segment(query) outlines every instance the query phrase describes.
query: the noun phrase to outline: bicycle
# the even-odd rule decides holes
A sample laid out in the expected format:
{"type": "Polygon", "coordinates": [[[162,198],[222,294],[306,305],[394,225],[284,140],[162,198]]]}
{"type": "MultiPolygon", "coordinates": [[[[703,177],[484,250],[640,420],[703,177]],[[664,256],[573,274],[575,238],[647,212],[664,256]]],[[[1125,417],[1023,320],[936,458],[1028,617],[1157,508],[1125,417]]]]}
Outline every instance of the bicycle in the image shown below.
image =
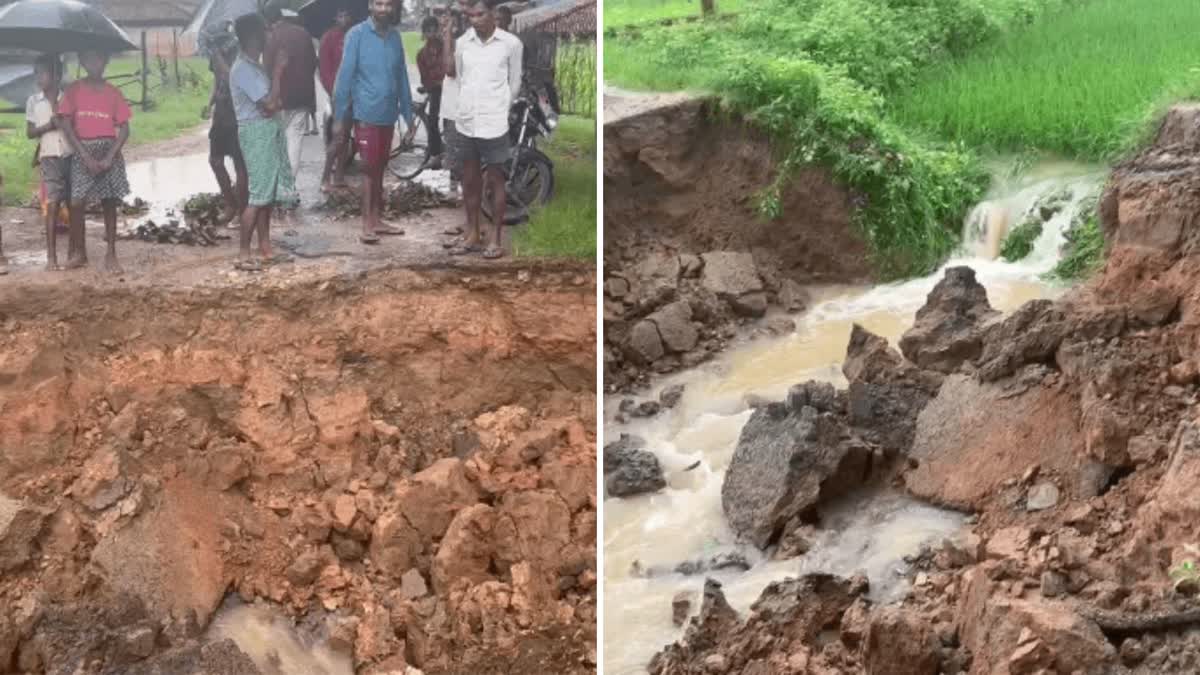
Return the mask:
{"type": "Polygon", "coordinates": [[[413,115],[414,122],[411,129],[406,129],[404,134],[395,134],[396,140],[390,154],[388,167],[392,174],[403,180],[412,180],[430,166],[432,158],[428,146],[428,131],[430,127],[429,114],[429,98],[424,87],[417,87],[417,94],[425,96],[416,106],[413,115]]]}

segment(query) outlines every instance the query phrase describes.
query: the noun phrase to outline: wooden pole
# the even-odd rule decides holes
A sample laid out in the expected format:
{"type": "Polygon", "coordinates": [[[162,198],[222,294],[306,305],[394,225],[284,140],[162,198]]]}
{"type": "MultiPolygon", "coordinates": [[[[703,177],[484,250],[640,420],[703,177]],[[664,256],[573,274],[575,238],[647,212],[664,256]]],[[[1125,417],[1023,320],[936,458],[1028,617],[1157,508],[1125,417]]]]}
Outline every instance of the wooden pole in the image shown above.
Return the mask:
{"type": "Polygon", "coordinates": [[[173,57],[175,78],[177,87],[182,87],[179,65],[179,48],[178,31],[177,27],[172,29],[173,37],[173,57]]]}
{"type": "Polygon", "coordinates": [[[143,30],[141,34],[141,54],[142,58],[141,73],[142,97],[142,105],[143,111],[149,111],[148,82],[148,56],[146,32],[143,30]]]}

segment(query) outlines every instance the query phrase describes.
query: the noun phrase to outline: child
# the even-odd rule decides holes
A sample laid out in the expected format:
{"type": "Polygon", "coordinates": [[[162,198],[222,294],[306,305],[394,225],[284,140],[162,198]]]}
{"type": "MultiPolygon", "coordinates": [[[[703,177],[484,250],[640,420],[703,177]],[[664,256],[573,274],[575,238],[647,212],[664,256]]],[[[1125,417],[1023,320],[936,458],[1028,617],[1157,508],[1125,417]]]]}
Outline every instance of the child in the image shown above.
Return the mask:
{"type": "Polygon", "coordinates": [[[87,265],[86,242],[84,228],[84,208],[89,198],[98,198],[102,202],[107,248],[105,267],[109,272],[121,272],[116,253],[117,207],[130,191],[122,151],[129,136],[130,107],[119,90],[103,79],[110,55],[99,51],[80,51],[79,58],[87,77],[68,86],[59,105],[58,113],[61,127],[74,151],[70,173],[71,201],[70,212],[71,224],[68,242],[68,269],[80,268],[87,265]]]}
{"type": "Polygon", "coordinates": [[[272,95],[272,83],[260,62],[266,43],[266,26],[260,14],[248,14],[237,19],[235,25],[240,51],[230,73],[230,87],[238,124],[239,143],[249,172],[249,199],[241,220],[239,269],[246,271],[262,271],[264,263],[286,261],[286,256],[273,258],[270,239],[270,220],[274,206],[284,207],[298,204],[282,125],[276,115],[281,107],[278,97],[272,95]],[[253,259],[250,243],[256,230],[262,261],[253,259]]]}
{"type": "Polygon", "coordinates": [[[61,269],[58,264],[56,238],[60,225],[59,218],[62,205],[70,200],[71,147],[61,130],[56,118],[62,69],[61,64],[57,57],[50,55],[41,55],[35,62],[35,73],[39,90],[29,98],[26,105],[27,137],[38,140],[37,160],[41,176],[43,199],[43,214],[47,248],[47,271],[55,271],[61,269]]]}
{"type": "Polygon", "coordinates": [[[425,45],[418,51],[417,59],[420,79],[428,97],[428,152],[435,160],[433,168],[439,168],[442,164],[442,141],[439,128],[443,81],[446,75],[444,45],[440,22],[436,17],[430,16],[424,19],[421,27],[425,45]]]}

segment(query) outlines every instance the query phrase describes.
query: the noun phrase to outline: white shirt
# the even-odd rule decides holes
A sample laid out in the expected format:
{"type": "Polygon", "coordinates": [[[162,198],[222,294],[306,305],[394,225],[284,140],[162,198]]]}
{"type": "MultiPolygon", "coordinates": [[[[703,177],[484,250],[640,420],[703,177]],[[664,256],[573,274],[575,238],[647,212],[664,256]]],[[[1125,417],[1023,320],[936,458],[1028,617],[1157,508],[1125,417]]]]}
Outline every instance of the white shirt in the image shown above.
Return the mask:
{"type": "MultiPolygon", "coordinates": [[[[46,97],[44,92],[38,91],[28,99],[26,107],[26,119],[36,127],[40,127],[49,123],[54,115],[54,106],[46,97]]],[[[57,129],[47,133],[40,137],[39,159],[46,157],[66,157],[71,155],[72,151],[63,133],[57,129]]]]}
{"type": "Polygon", "coordinates": [[[457,78],[445,75],[442,85],[442,95],[439,114],[441,119],[453,122],[457,120],[458,110],[459,82],[457,78]]]}
{"type": "Polygon", "coordinates": [[[487,41],[481,40],[472,27],[457,41],[455,56],[458,85],[456,130],[464,136],[492,140],[508,133],[508,112],[515,97],[519,94],[522,74],[523,45],[516,36],[497,27],[487,41]]]}

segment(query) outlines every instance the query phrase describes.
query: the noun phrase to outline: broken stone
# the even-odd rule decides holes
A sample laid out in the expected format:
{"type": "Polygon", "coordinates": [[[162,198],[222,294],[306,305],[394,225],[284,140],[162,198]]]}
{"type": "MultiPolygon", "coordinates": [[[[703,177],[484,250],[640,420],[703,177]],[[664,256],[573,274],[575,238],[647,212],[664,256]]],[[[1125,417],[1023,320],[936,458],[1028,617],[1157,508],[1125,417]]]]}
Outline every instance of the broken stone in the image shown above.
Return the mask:
{"type": "Polygon", "coordinates": [[[308,586],[315,582],[324,566],[321,556],[314,552],[309,551],[300,555],[286,570],[286,578],[296,587],[308,586]]]}
{"type": "Polygon", "coordinates": [[[808,292],[798,283],[791,279],[785,279],[781,284],[777,297],[778,303],[783,309],[789,312],[800,312],[807,308],[810,298],[808,292]]]}
{"type": "Polygon", "coordinates": [[[672,601],[672,619],[675,626],[682,626],[690,613],[692,605],[696,597],[696,591],[685,590],[675,594],[672,601]]]}
{"type": "Polygon", "coordinates": [[[11,572],[23,566],[31,560],[35,552],[34,545],[50,514],[46,511],[6,497],[0,494],[0,573],[11,572]]]}
{"type": "Polygon", "coordinates": [[[645,364],[650,364],[663,357],[666,353],[661,336],[655,324],[651,321],[644,319],[634,325],[629,337],[629,349],[631,357],[645,364]]]}
{"type": "Polygon", "coordinates": [[[914,325],[900,339],[900,348],[905,357],[920,367],[946,373],[954,373],[964,362],[976,360],[983,350],[982,338],[984,325],[988,319],[998,314],[990,305],[985,288],[976,280],[974,271],[967,266],[947,268],[943,277],[928,295],[926,303],[917,313],[914,325]]]}
{"type": "Polygon", "coordinates": [[[351,527],[358,512],[356,502],[355,496],[348,494],[341,494],[335,500],[333,506],[333,525],[338,531],[345,532],[351,527]]]}
{"type": "Polygon", "coordinates": [[[606,490],[609,495],[616,497],[628,497],[657,491],[667,486],[657,456],[644,448],[644,441],[638,437],[622,434],[619,440],[605,446],[603,458],[606,490]]]}
{"type": "Polygon", "coordinates": [[[94,511],[99,511],[110,507],[126,495],[133,487],[133,482],[126,472],[121,454],[113,448],[106,448],[97,451],[84,466],[80,476],[71,487],[70,491],[78,501],[94,511]]]}
{"type": "Polygon", "coordinates": [[[1026,501],[1026,507],[1028,511],[1039,511],[1054,507],[1058,503],[1059,497],[1059,489],[1052,483],[1044,482],[1036,485],[1030,488],[1026,501]]]}
{"type": "Polygon", "coordinates": [[[413,568],[404,574],[401,579],[401,596],[408,600],[414,600],[424,597],[428,594],[428,590],[426,582],[419,569],[413,568]]]}
{"type": "Polygon", "coordinates": [[[685,300],[680,300],[667,305],[646,318],[655,325],[662,344],[667,351],[679,353],[689,351],[695,347],[700,335],[692,323],[692,310],[690,304],[685,300]]]}
{"type": "Polygon", "coordinates": [[[671,409],[675,407],[681,400],[685,390],[685,385],[681,384],[677,384],[664,388],[659,395],[659,402],[664,408],[671,409]]]}

